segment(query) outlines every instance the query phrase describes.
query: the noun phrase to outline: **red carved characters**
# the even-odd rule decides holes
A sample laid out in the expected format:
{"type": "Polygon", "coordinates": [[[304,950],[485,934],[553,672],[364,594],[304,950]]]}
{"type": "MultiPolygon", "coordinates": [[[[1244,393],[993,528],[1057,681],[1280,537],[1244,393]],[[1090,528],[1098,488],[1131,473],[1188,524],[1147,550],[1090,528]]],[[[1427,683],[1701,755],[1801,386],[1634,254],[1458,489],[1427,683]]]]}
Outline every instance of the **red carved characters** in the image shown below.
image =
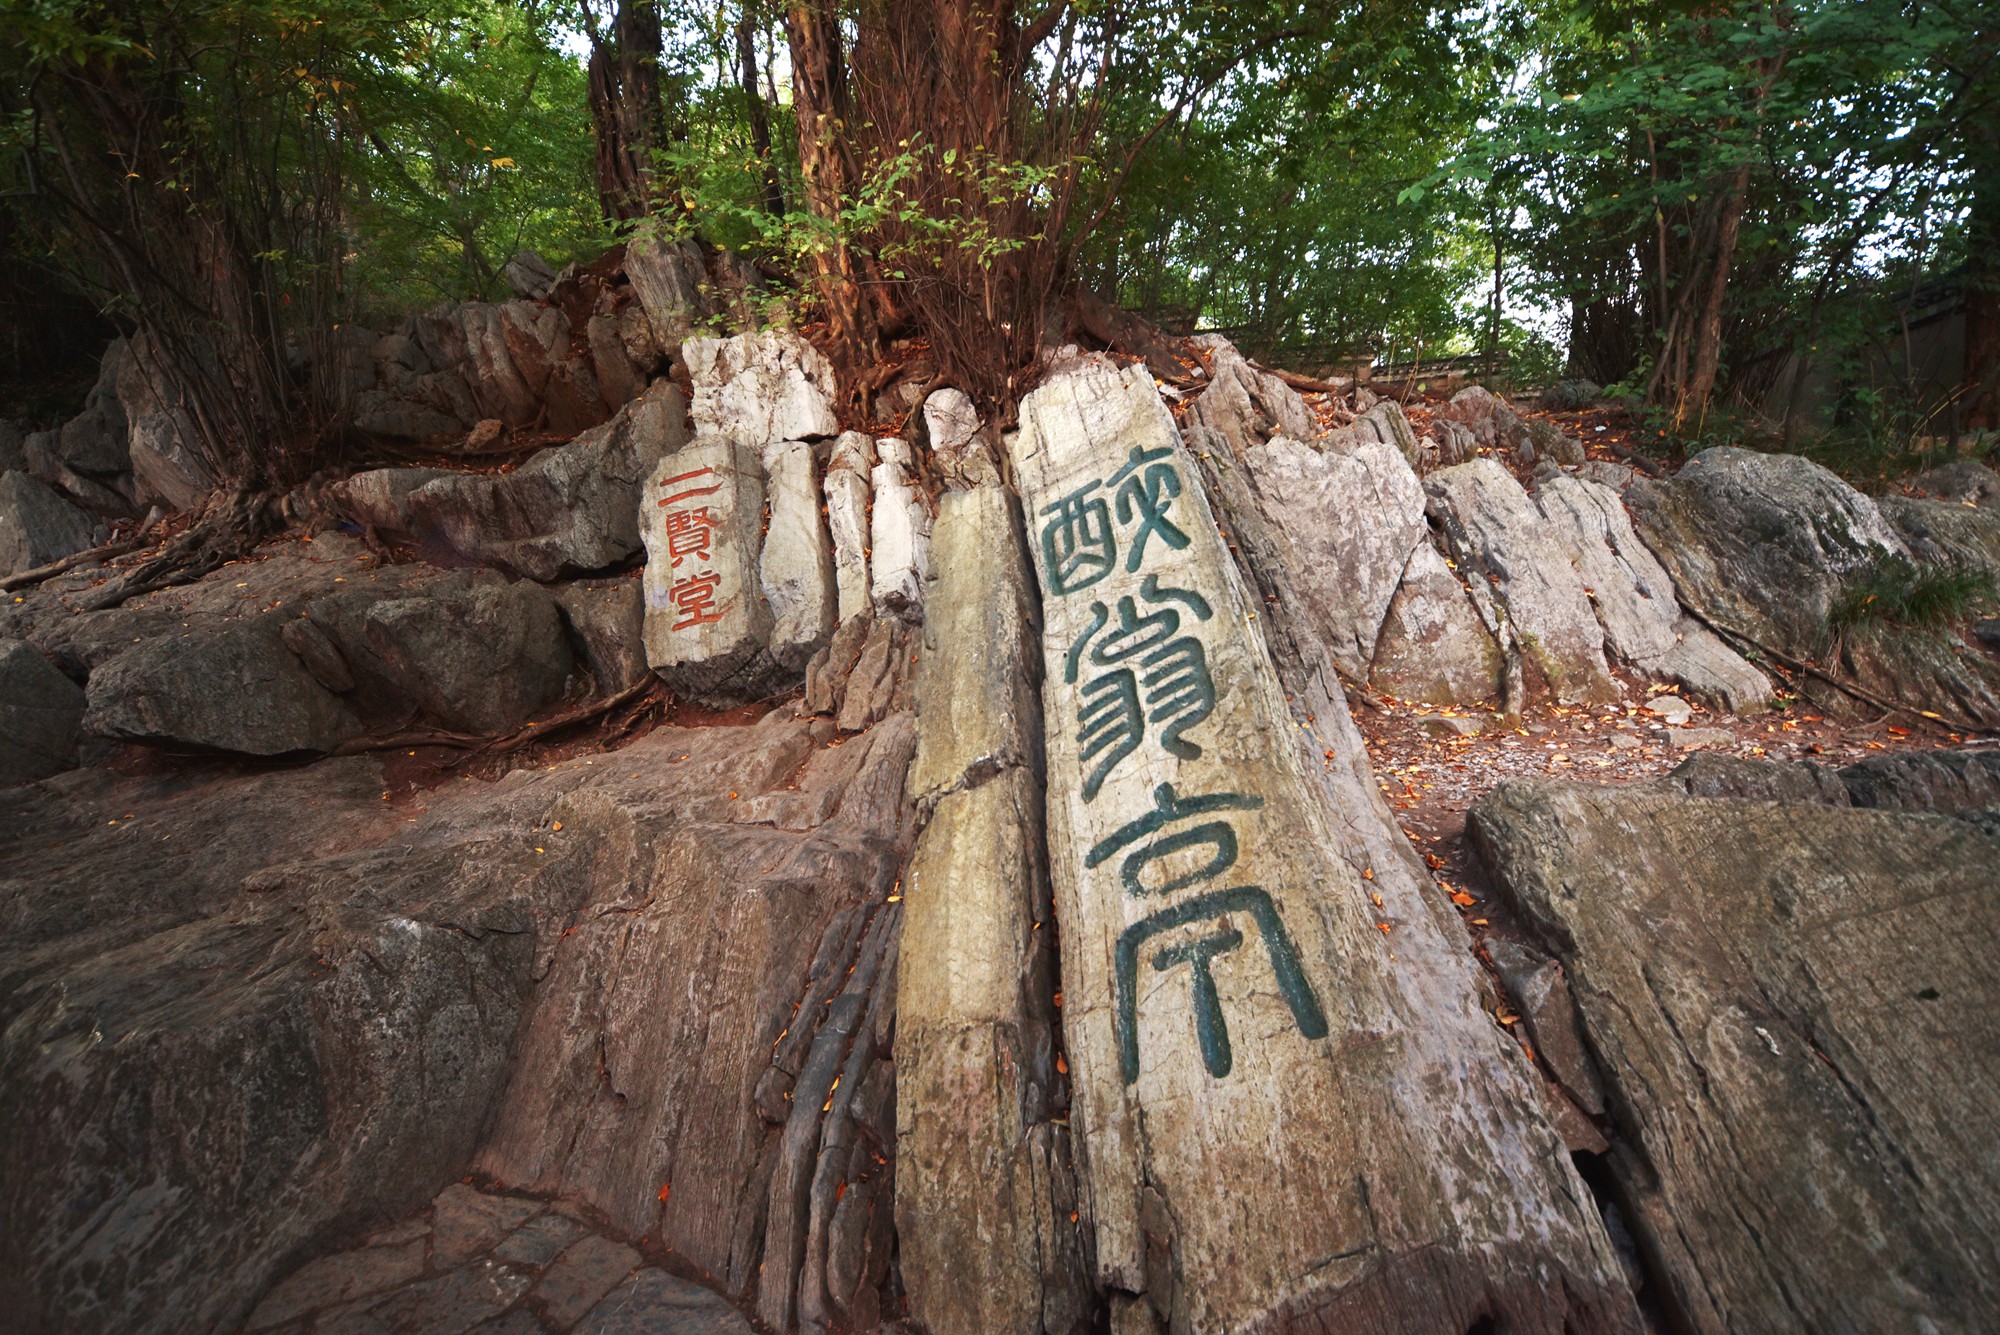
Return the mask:
{"type": "Polygon", "coordinates": [[[712,559],[711,540],[719,522],[709,505],[703,503],[672,510],[674,504],[717,493],[721,488],[710,466],[661,480],[662,488],[681,488],[657,502],[663,508],[670,508],[665,520],[667,551],[674,574],[668,595],[682,616],[671,626],[675,632],[722,619],[729,609],[715,601],[721,577],[706,566],[712,559]],[[712,479],[708,486],[690,485],[703,478],[712,479]]]}

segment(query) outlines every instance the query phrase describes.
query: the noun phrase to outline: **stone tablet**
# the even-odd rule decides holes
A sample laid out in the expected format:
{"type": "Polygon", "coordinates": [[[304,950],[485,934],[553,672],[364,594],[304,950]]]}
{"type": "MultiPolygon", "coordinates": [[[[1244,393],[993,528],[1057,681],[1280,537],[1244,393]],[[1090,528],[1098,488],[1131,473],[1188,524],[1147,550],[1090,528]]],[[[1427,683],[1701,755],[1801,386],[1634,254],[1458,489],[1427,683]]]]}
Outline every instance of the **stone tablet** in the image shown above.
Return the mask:
{"type": "Polygon", "coordinates": [[[736,703],[759,696],[777,685],[783,674],[768,652],[773,617],[759,589],[758,562],[762,541],[764,481],[756,450],[724,438],[707,435],[664,459],[648,481],[640,504],[642,535],[648,554],[644,576],[646,657],[649,664],[676,690],[706,703],[736,703]]]}
{"type": "Polygon", "coordinates": [[[1043,598],[1049,854],[1062,942],[1063,1021],[1098,1270],[1118,1330],[1463,1330],[1487,1319],[1512,1330],[1636,1330],[1636,1320],[1598,1225],[1560,1149],[1470,1005],[1470,978],[1444,975],[1442,940],[1428,923],[1406,923],[1412,959],[1389,933],[1352,857],[1367,857],[1307,772],[1280,682],[1187,453],[1146,371],[1087,362],[1027,396],[1012,451],[1043,598]]]}

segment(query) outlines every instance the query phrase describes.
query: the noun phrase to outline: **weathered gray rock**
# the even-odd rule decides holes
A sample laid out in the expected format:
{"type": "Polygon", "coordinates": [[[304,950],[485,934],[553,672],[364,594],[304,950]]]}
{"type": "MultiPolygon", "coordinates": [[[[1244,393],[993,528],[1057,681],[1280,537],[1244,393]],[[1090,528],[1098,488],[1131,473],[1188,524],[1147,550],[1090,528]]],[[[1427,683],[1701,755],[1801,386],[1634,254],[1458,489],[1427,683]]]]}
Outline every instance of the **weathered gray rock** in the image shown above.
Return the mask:
{"type": "Polygon", "coordinates": [[[1434,473],[1424,481],[1432,512],[1460,569],[1473,579],[1487,581],[1503,620],[1495,635],[1521,664],[1530,690],[1569,703],[1601,703],[1618,697],[1603,654],[1604,636],[1581,581],[1546,518],[1510,474],[1493,459],[1481,458],[1434,473]]]}
{"type": "Polygon", "coordinates": [[[871,476],[877,461],[873,442],[865,433],[848,432],[837,438],[823,483],[837,588],[837,617],[843,624],[872,607],[872,586],[869,571],[871,476]]]}
{"type": "Polygon", "coordinates": [[[1187,454],[1147,374],[1087,361],[1027,396],[1013,453],[1043,591],[1049,850],[1063,940],[1064,1025],[1100,1285],[1121,1292],[1118,1329],[1463,1329],[1477,1317],[1524,1328],[1638,1329],[1609,1244],[1541,1108],[1542,1096],[1480,1011],[1461,943],[1425,902],[1420,873],[1379,799],[1360,798],[1359,743],[1336,695],[1315,694],[1310,716],[1294,715],[1187,454]]]}
{"type": "Polygon", "coordinates": [[[1391,446],[1403,456],[1412,470],[1426,471],[1438,461],[1429,456],[1415,436],[1412,428],[1399,403],[1389,399],[1383,399],[1371,407],[1347,427],[1327,434],[1330,447],[1340,448],[1350,441],[1356,444],[1375,442],[1391,446]],[[1330,445],[1337,440],[1341,446],[1330,445]]]}
{"type": "Polygon", "coordinates": [[[773,442],[835,435],[841,430],[833,410],[834,376],[825,358],[799,335],[787,330],[763,330],[726,339],[690,337],[681,346],[693,383],[693,417],[698,431],[717,433],[758,449],[773,442]]]}
{"type": "Polygon", "coordinates": [[[1908,550],[1871,501],[1826,470],[1802,458],[1720,447],[1698,454],[1669,482],[1635,482],[1625,496],[1637,530],[1670,574],[1682,599],[1700,611],[1788,651],[1817,645],[1843,578],[1888,555],[1908,555],[1908,550]]]}
{"type": "Polygon", "coordinates": [[[705,434],[663,460],[647,483],[639,510],[647,557],[644,580],[646,657],[649,664],[677,691],[705,702],[732,704],[759,698],[779,688],[788,673],[769,653],[773,614],[759,587],[758,566],[763,539],[764,480],[756,449],[724,437],[705,434]]]}
{"type": "Polygon", "coordinates": [[[1211,355],[1210,382],[1189,411],[1189,424],[1214,431],[1237,456],[1253,444],[1281,434],[1295,440],[1309,440],[1320,434],[1317,419],[1298,394],[1276,376],[1253,367],[1225,337],[1215,334],[1199,336],[1192,341],[1211,355]]]}
{"type": "Polygon", "coordinates": [[[1992,508],[1977,508],[1960,503],[1907,498],[1891,494],[1883,496],[1877,503],[1881,513],[1907,545],[1922,558],[1982,569],[2000,587],[2000,496],[1992,508]]]}
{"type": "Polygon", "coordinates": [[[413,537],[408,499],[413,492],[432,481],[450,476],[445,470],[425,468],[380,468],[357,473],[335,484],[331,490],[339,509],[356,522],[387,537],[413,537]]]}
{"type": "Polygon", "coordinates": [[[1587,1114],[1602,1115],[1605,1110],[1602,1080],[1581,1036],[1574,1000],[1560,965],[1555,960],[1517,942],[1497,938],[1486,943],[1488,955],[1520,1011],[1521,1018],[1540,1063],[1556,1077],[1566,1094],[1587,1114]]]}
{"type": "Polygon", "coordinates": [[[924,581],[929,559],[930,511],[915,484],[915,454],[907,442],[887,437],[876,442],[879,461],[872,472],[872,494],[870,555],[871,598],[877,618],[921,619],[924,581]]]}
{"type": "Polygon", "coordinates": [[[1752,713],[1767,708],[1774,692],[1769,679],[1681,609],[1669,576],[1639,539],[1616,492],[1599,484],[1565,475],[1542,485],[1536,500],[1590,596],[1610,651],[1638,669],[1668,678],[1733,713],[1752,713]]]}
{"type": "Polygon", "coordinates": [[[1916,495],[1956,504],[1966,504],[1986,508],[2000,508],[2000,473],[1985,465],[1972,460],[1958,460],[1930,470],[1910,480],[1909,486],[1916,495]]]}
{"type": "Polygon", "coordinates": [[[458,435],[469,425],[456,416],[423,402],[411,400],[391,391],[369,390],[356,396],[353,408],[353,425],[357,430],[373,435],[412,441],[428,441],[458,435]]]}
{"type": "Polygon", "coordinates": [[[920,418],[921,430],[918,440],[929,449],[932,470],[949,486],[959,488],[998,484],[1002,481],[996,457],[971,399],[960,389],[946,388],[935,391],[924,401],[920,418]]]}
{"type": "MultiPolygon", "coordinates": [[[[424,541],[438,541],[461,558],[546,582],[563,574],[599,570],[630,558],[639,551],[643,481],[664,457],[687,441],[684,399],[678,387],[663,380],[602,425],[568,443],[538,453],[518,470],[507,474],[446,473],[409,489],[402,500],[403,528],[424,541]]],[[[381,487],[392,494],[404,482],[393,481],[381,487]]]]}
{"type": "MultiPolygon", "coordinates": [[[[1831,660],[1830,666],[1868,691],[1979,726],[2000,720],[2000,668],[1951,639],[1879,621],[1833,637],[1829,616],[1848,584],[1884,564],[1914,555],[1873,502],[1819,466],[1801,458],[1719,447],[1699,454],[1669,482],[1635,482],[1625,495],[1638,531],[1672,576],[1681,602],[1711,622],[1798,659],[1831,660]]],[[[1848,697],[1812,677],[1801,685],[1822,708],[1852,712],[1857,708],[1848,697]]]]}
{"type": "Polygon", "coordinates": [[[1438,416],[1462,423],[1472,432],[1478,447],[1489,448],[1512,445],[1525,435],[1526,428],[1507,401],[1481,386],[1471,385],[1457,392],[1439,412],[1438,416]]]}
{"type": "Polygon", "coordinates": [[[1055,1069],[1056,984],[1049,889],[1042,851],[1037,625],[1015,504],[1004,488],[984,487],[946,494],[941,504],[916,697],[920,736],[908,791],[928,819],[905,877],[906,918],[900,964],[895,1054],[899,1082],[897,1188],[901,1271],[915,1318],[930,1330],[1050,1335],[1088,1329],[1095,1304],[1085,1264],[1067,1127],[1055,1121],[1065,1082],[1055,1069]]]}
{"type": "Polygon", "coordinates": [[[550,590],[562,610],[563,617],[600,694],[618,694],[640,683],[649,675],[644,646],[644,602],[641,581],[630,578],[579,581],[556,586],[550,590]]]}
{"type": "MultiPolygon", "coordinates": [[[[489,579],[441,581],[420,597],[381,600],[368,607],[361,625],[371,670],[386,679],[425,716],[448,729],[490,736],[513,731],[561,695],[574,666],[558,605],[549,593],[534,584],[489,579]]],[[[349,662],[365,656],[350,651],[349,662]]]]}
{"type": "Polygon", "coordinates": [[[1433,419],[1432,429],[1436,450],[1436,466],[1447,467],[1468,461],[1476,455],[1478,444],[1477,438],[1468,426],[1453,419],[1441,416],[1433,419]]]}
{"type": "Polygon", "coordinates": [[[772,618],[769,646],[772,657],[790,672],[802,673],[813,656],[827,644],[838,622],[838,597],[826,521],[821,505],[822,491],[811,446],[798,440],[767,446],[763,452],[768,520],[759,563],[760,585],[772,618]]]}
{"type": "Polygon", "coordinates": [[[0,575],[13,575],[60,559],[91,547],[96,522],[41,481],[23,472],[0,473],[0,575]]]}
{"type": "MultiPolygon", "coordinates": [[[[0,1178],[1,1270],[10,1327],[88,1334],[236,1329],[277,1275],[349,1238],[356,1222],[401,1218],[476,1169],[574,1202],[631,1237],[650,1236],[739,1295],[817,1228],[797,1272],[821,1274],[815,1299],[840,1322],[868,1330],[881,1318],[892,1234],[887,1221],[895,1139],[890,1007],[853,1004],[853,977],[893,978],[898,904],[886,904],[909,844],[903,785],[913,736],[906,719],[829,749],[814,745],[805,720],[777,715],[752,728],[660,729],[620,750],[492,780],[449,781],[411,802],[384,802],[381,767],[359,758],[249,775],[204,767],[143,779],[86,771],[0,794],[0,1008],[0,1178]],[[827,1050],[845,1103],[805,1093],[799,1117],[808,1191],[796,1235],[768,1228],[777,1132],[755,1096],[827,1050]],[[853,1039],[868,1059],[848,1069],[853,1039]]],[[[520,1263],[506,1238],[457,1269],[399,1283],[424,1260],[426,1231],[398,1226],[372,1236],[365,1261],[323,1269],[317,1296],[284,1289],[304,1307],[346,1296],[390,1330],[429,1329],[520,1263]]],[[[482,1246],[521,1211],[463,1208],[433,1239],[436,1259],[482,1246]]],[[[567,1318],[574,1322],[640,1263],[631,1258],[567,1318]]],[[[545,1286],[581,1246],[610,1241],[593,1232],[547,1264],[545,1286]]]]}
{"type": "Polygon", "coordinates": [[[543,297],[555,283],[557,273],[541,256],[530,250],[518,251],[502,268],[501,276],[518,298],[537,299],[543,297]]]}
{"type": "MultiPolygon", "coordinates": [[[[679,347],[706,309],[701,289],[707,274],[699,245],[690,238],[671,243],[649,237],[638,237],[626,244],[624,270],[649,324],[656,344],[663,349],[679,347]]],[[[761,446],[765,441],[747,442],[761,446]]]]}
{"type": "Polygon", "coordinates": [[[0,788],[40,780],[76,766],[80,721],[85,705],[85,693],[52,665],[38,650],[23,640],[0,638],[0,788]]]}
{"type": "Polygon", "coordinates": [[[173,743],[267,756],[303,751],[326,751],[360,732],[359,722],[337,697],[310,674],[279,636],[284,614],[272,614],[189,633],[185,639],[170,634],[148,639],[98,667],[90,676],[84,730],[100,736],[173,743]]]}
{"type": "Polygon", "coordinates": [[[2000,1306],[1993,1240],[2000,1210],[1990,1151],[1997,1125],[1990,1076],[2000,1062],[1990,1015],[2000,996],[1990,960],[2000,941],[1993,912],[2000,841],[1963,819],[1788,802],[1699,800],[1636,785],[1609,789],[1520,780],[1501,785],[1472,808],[1470,832],[1504,892],[1556,949],[1606,1084],[1619,1143],[1606,1160],[1623,1207],[1653,1265],[1670,1323],[1690,1331],[1981,1330],[2000,1306]]]}
{"type": "Polygon", "coordinates": [[[1858,807],[1959,813],[2000,810],[2000,750],[1916,752],[1871,757],[1837,772],[1851,805],[1858,807]]]}
{"type": "Polygon", "coordinates": [[[1277,546],[1282,580],[1297,601],[1297,614],[1314,622],[1335,666],[1352,682],[1366,680],[1380,629],[1415,547],[1428,539],[1422,486],[1397,444],[1370,442],[1343,452],[1321,452],[1283,436],[1247,448],[1241,456],[1249,497],[1270,529],[1288,539],[1277,546]]]}
{"type": "Polygon", "coordinates": [[[1504,684],[1505,658],[1455,574],[1426,539],[1415,547],[1385,614],[1368,678],[1371,685],[1400,699],[1441,704],[1479,704],[1500,700],[1504,684]]]}
{"type": "Polygon", "coordinates": [[[1534,451],[1530,458],[1542,458],[1564,467],[1579,467],[1588,460],[1581,442],[1567,435],[1551,423],[1539,418],[1526,421],[1528,443],[1534,451]]]}
{"type": "Polygon", "coordinates": [[[727,1301],[711,1291],[650,1266],[637,1272],[606,1296],[574,1327],[575,1335],[753,1335],[751,1326],[727,1301]]]}

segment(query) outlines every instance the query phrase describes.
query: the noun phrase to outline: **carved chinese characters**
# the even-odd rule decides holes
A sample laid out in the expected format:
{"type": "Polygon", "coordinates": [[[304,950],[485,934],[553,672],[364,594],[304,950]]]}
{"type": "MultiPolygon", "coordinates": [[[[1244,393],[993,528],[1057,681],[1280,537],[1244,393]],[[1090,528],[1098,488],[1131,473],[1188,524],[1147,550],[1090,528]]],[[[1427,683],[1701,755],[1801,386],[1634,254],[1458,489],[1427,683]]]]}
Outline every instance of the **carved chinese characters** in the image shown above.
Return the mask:
{"type": "Polygon", "coordinates": [[[674,689],[704,702],[723,704],[754,698],[777,686],[783,673],[767,651],[773,619],[758,584],[758,561],[763,538],[764,482],[756,452],[720,437],[707,435],[666,458],[649,479],[641,504],[642,535],[649,555],[644,576],[646,652],[649,663],[674,689]]]}
{"type": "Polygon", "coordinates": [[[1043,598],[1048,845],[1062,945],[1063,1021],[1098,1268],[1118,1329],[1193,1331],[1258,1329],[1463,1330],[1480,1308],[1550,1315],[1557,1331],[1570,1293],[1591,1311],[1574,1328],[1596,1329],[1608,1253],[1578,1215],[1526,1206],[1573,1181],[1555,1138],[1529,1118],[1526,1082],[1489,1068],[1502,1057],[1472,998],[1470,980],[1429,923],[1410,927],[1421,959],[1401,961],[1361,872],[1374,840],[1337,801],[1290,710],[1252,609],[1174,424],[1145,370],[1087,361],[1026,397],[1011,452],[1043,598]],[[1442,1257],[1519,1238],[1521,1258],[1453,1261],[1484,1277],[1480,1294],[1440,1289],[1442,1257]],[[1472,1164],[1449,1162],[1475,1126],[1506,1123],[1472,1164]],[[1415,1122],[1407,1114],[1429,1100],[1444,1122],[1415,1122]]]}

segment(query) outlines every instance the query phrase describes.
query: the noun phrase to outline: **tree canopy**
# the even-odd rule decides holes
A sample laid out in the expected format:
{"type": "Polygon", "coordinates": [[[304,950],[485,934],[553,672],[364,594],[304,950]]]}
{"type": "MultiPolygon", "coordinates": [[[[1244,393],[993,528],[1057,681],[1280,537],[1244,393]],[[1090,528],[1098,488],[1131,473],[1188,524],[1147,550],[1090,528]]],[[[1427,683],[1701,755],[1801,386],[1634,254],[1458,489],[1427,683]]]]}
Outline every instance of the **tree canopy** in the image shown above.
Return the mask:
{"type": "Polygon", "coordinates": [[[1172,329],[1222,329],[1255,354],[1317,367],[1481,353],[1524,377],[1566,374],[1622,384],[1685,434],[1748,412],[1788,439],[1825,427],[1800,409],[1812,375],[1841,385],[1846,412],[1876,415],[1896,370],[1880,357],[1920,296],[1942,286],[1965,295],[1965,367],[1946,395],[1903,404],[1911,430],[1994,424],[2000,356],[2000,19],[1991,0],[1504,1],[1473,7],[1422,0],[1055,0],[1020,7],[1003,0],[549,0],[13,0],[0,12],[5,244],[19,290],[54,284],[151,338],[201,403],[214,456],[237,477],[281,476],[268,442],[337,429],[334,388],[293,384],[287,353],[345,321],[383,321],[436,300],[494,297],[515,251],[583,261],[636,230],[703,236],[797,285],[796,318],[823,322],[855,366],[916,335],[978,396],[1001,402],[1082,289],[1172,329]]]}

